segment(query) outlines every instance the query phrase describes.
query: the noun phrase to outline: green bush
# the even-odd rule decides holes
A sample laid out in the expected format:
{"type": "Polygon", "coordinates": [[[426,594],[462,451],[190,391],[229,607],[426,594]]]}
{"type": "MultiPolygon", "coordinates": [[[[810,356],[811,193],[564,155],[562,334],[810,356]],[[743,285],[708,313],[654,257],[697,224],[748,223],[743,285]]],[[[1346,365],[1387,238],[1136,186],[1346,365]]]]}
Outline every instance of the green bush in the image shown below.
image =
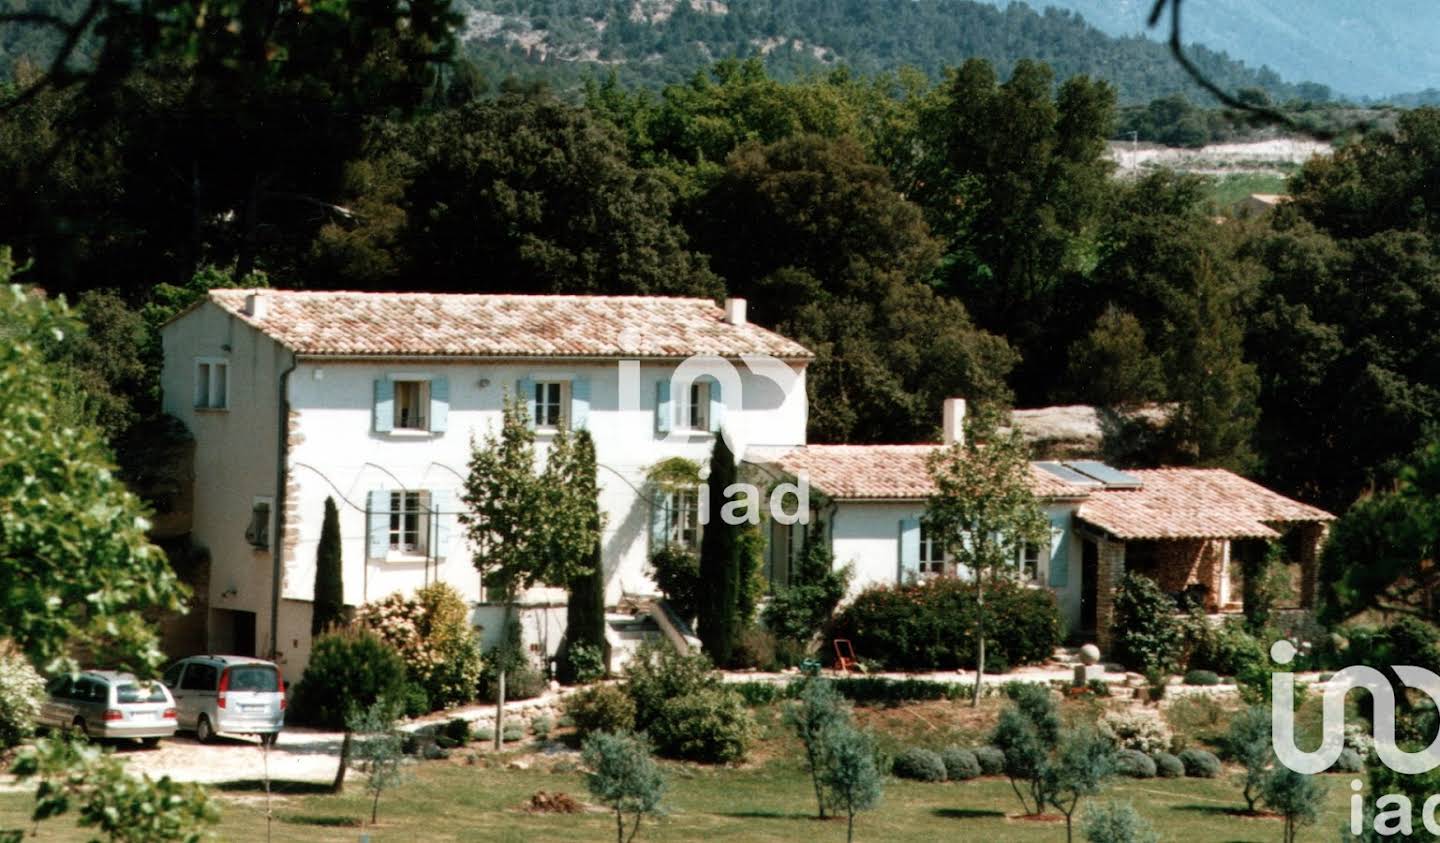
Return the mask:
{"type": "Polygon", "coordinates": [[[1184,684],[1191,686],[1208,687],[1220,684],[1220,679],[1218,675],[1212,671],[1206,670],[1191,670],[1186,673],[1183,679],[1184,684]]]}
{"type": "Polygon", "coordinates": [[[567,697],[562,706],[566,718],[570,720],[581,739],[596,732],[618,733],[631,731],[635,725],[635,706],[630,696],[622,689],[613,685],[596,684],[583,689],[567,697]]]}
{"type": "Polygon", "coordinates": [[[530,721],[530,729],[537,739],[542,740],[548,739],[554,727],[553,721],[550,717],[541,715],[534,718],[530,721]]]}
{"type": "Polygon", "coordinates": [[[1132,572],[1124,577],[1116,594],[1114,604],[1117,655],[1124,664],[1143,673],[1171,670],[1181,661],[1185,644],[1184,624],[1177,614],[1177,604],[1153,579],[1132,572]]]}
{"type": "Polygon", "coordinates": [[[1186,771],[1183,763],[1177,756],[1164,752],[1153,753],[1152,758],[1155,763],[1157,775],[1162,778],[1176,778],[1183,777],[1186,771]]]}
{"type": "Polygon", "coordinates": [[[1206,622],[1190,656],[1189,665],[1191,669],[1209,670],[1223,676],[1241,676],[1258,666],[1267,670],[1268,660],[1263,643],[1246,631],[1242,623],[1234,621],[1228,621],[1215,628],[1206,622]]]}
{"type": "Polygon", "coordinates": [[[603,648],[583,643],[575,643],[566,647],[564,656],[568,662],[568,675],[573,677],[574,683],[584,685],[600,680],[605,676],[605,665],[603,648]]]}
{"type": "Polygon", "coordinates": [[[1154,778],[1157,774],[1157,764],[1151,757],[1140,751],[1131,749],[1123,749],[1118,751],[1115,761],[1116,772],[1124,776],[1140,779],[1154,778]]]}
{"type": "Polygon", "coordinates": [[[947,774],[947,768],[941,756],[932,750],[916,747],[903,750],[894,758],[891,769],[894,776],[901,778],[929,782],[945,781],[947,774]]]}
{"type": "Polygon", "coordinates": [[[493,742],[494,736],[494,729],[490,726],[476,728],[472,734],[473,740],[487,744],[493,742]]]}
{"type": "Polygon", "coordinates": [[[700,565],[698,555],[677,545],[668,544],[652,554],[650,560],[656,585],[665,596],[674,612],[688,623],[693,623],[699,610],[700,565]]]}
{"type": "Polygon", "coordinates": [[[441,581],[418,589],[412,598],[397,593],[361,607],[356,616],[356,622],[373,630],[402,655],[410,680],[425,689],[430,705],[441,708],[473,701],[481,669],[481,659],[478,640],[470,620],[470,608],[455,587],[441,581]]]}
{"type": "Polygon", "coordinates": [[[0,640],[0,755],[33,736],[35,723],[46,697],[44,680],[33,667],[25,654],[7,640],[0,640]]]}
{"type": "Polygon", "coordinates": [[[763,614],[763,622],[779,641],[791,643],[794,652],[803,652],[828,624],[849,588],[851,570],[847,567],[836,571],[830,542],[816,537],[824,537],[824,525],[818,521],[809,527],[801,552],[795,584],[776,590],[763,614]]]}
{"type": "Polygon", "coordinates": [[[951,781],[964,781],[978,777],[982,771],[978,760],[974,752],[966,749],[951,747],[941,752],[940,756],[945,768],[946,778],[951,781]]]}
{"type": "Polygon", "coordinates": [[[1346,747],[1341,752],[1335,763],[1328,772],[1345,773],[1363,773],[1365,769],[1365,762],[1356,750],[1346,747]]]}
{"type": "Polygon", "coordinates": [[[836,688],[843,696],[858,704],[882,704],[889,705],[910,702],[968,699],[974,685],[958,683],[944,683],[913,679],[893,679],[882,677],[847,677],[834,680],[836,688]]]}
{"type": "Polygon", "coordinates": [[[1199,778],[1217,778],[1222,771],[1222,766],[1218,758],[1212,752],[1193,748],[1182,751],[1178,757],[1187,776],[1199,778]]]}
{"type": "Polygon", "coordinates": [[[502,741],[506,743],[517,742],[523,739],[524,735],[524,728],[518,725],[506,725],[502,734],[502,741]]]}
{"type": "Polygon", "coordinates": [[[773,633],[761,627],[752,625],[744,629],[737,638],[732,659],[732,667],[738,669],[754,669],[766,671],[777,671],[790,666],[779,662],[779,643],[773,633]]]}
{"type": "Polygon", "coordinates": [[[440,734],[457,742],[464,743],[470,739],[471,729],[471,723],[463,718],[452,718],[443,725],[440,730],[440,734]]]}
{"type": "Polygon", "coordinates": [[[1006,762],[1004,751],[997,747],[991,746],[982,746],[974,749],[972,751],[980,767],[981,774],[987,776],[1004,775],[1006,762]]]}
{"type": "Polygon", "coordinates": [[[728,688],[740,695],[746,704],[753,707],[771,704],[789,696],[787,687],[769,682],[748,681],[727,684],[728,688]]]}
{"type": "Polygon", "coordinates": [[[716,687],[703,689],[668,700],[662,705],[658,717],[648,725],[648,731],[661,754],[671,757],[707,763],[731,763],[743,760],[755,732],[754,723],[739,696],[725,689],[716,687]]]}
{"type": "Polygon", "coordinates": [[[665,644],[646,644],[639,648],[627,667],[625,689],[634,703],[638,731],[645,731],[658,716],[661,708],[666,701],[704,689],[718,687],[721,681],[708,657],[698,652],[683,656],[665,644]]]}
{"type": "Polygon", "coordinates": [[[1089,807],[1082,818],[1081,830],[1087,843],[1156,843],[1160,839],[1151,826],[1129,803],[1110,802],[1089,807]]]}
{"type": "Polygon", "coordinates": [[[428,694],[424,687],[414,682],[407,682],[402,693],[402,711],[406,717],[414,718],[421,717],[433,711],[428,694]]]}
{"type": "MultiPolygon", "coordinates": [[[[531,699],[540,696],[546,689],[548,684],[537,666],[527,658],[520,658],[506,673],[506,701],[513,701],[531,699]]],[[[481,672],[477,692],[478,699],[483,702],[494,703],[498,692],[497,671],[493,660],[487,660],[481,672]]]]}
{"type": "Polygon", "coordinates": [[[402,706],[406,693],[406,667],[400,654],[373,632],[364,628],[352,627],[323,635],[315,641],[307,667],[293,694],[289,714],[295,721],[337,730],[344,729],[349,715],[369,709],[379,702],[387,702],[398,707],[402,706]]]}
{"type": "MultiPolygon", "coordinates": [[[[832,637],[850,639],[858,655],[892,669],[961,669],[975,666],[974,634],[976,611],[973,586],[956,578],[937,578],[914,586],[876,586],[865,590],[835,618],[832,637]]],[[[987,668],[1038,663],[1050,658],[1061,639],[1061,622],[1054,596],[1047,590],[1029,588],[1002,578],[986,591],[987,668]]]]}

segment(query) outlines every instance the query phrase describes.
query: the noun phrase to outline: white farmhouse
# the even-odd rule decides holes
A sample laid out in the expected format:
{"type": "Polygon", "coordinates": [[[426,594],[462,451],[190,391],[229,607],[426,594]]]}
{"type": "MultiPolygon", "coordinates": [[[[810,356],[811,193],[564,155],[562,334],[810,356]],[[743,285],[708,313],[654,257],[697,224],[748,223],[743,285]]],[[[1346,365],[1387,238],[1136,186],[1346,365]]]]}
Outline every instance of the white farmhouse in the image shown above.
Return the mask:
{"type": "MultiPolygon", "coordinates": [[[[558,427],[587,427],[595,439],[605,528],[603,552],[610,605],[626,594],[654,592],[646,567],[653,533],[696,541],[694,501],[657,507],[646,484],[647,468],[671,456],[705,462],[721,425],[740,441],[769,446],[803,445],[806,430],[805,369],[813,355],[798,344],[746,322],[744,302],[644,297],[528,296],[217,290],[164,327],[163,408],[184,423],[195,438],[193,539],[211,554],[208,584],[195,602],[206,615],[205,650],[273,655],[296,680],[308,657],[315,558],[326,496],[340,507],[346,603],[357,605],[439,579],[454,585],[477,606],[475,620],[489,640],[499,632],[499,610],[488,605],[456,515],[473,440],[498,429],[506,396],[523,396],[535,424],[540,449],[558,427]],[[683,361],[696,356],[733,361],[734,379],[681,373],[682,388],[672,394],[672,378],[683,361]],[[784,369],[781,377],[757,375],[741,358],[763,358],[784,369]]],[[[563,592],[541,589],[527,595],[526,640],[553,653],[563,631],[563,592]]]]}

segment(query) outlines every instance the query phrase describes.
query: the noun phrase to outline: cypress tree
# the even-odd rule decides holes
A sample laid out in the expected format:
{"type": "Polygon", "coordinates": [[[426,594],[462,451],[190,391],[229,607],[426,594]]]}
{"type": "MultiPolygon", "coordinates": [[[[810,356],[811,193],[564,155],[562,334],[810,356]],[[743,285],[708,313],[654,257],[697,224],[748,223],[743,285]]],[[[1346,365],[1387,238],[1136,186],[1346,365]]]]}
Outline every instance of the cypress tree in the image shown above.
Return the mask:
{"type": "Polygon", "coordinates": [[[340,530],[337,507],[332,497],[327,497],[320,539],[317,550],[311,630],[312,636],[317,636],[331,626],[344,624],[345,618],[340,530]]]}
{"type": "Polygon", "coordinates": [[[700,578],[701,582],[698,633],[706,652],[717,665],[728,665],[732,659],[735,641],[739,633],[740,545],[737,526],[726,524],[722,517],[722,509],[726,502],[725,490],[736,481],[736,468],[734,458],[722,435],[717,435],[711,458],[708,480],[708,515],[702,538],[700,556],[700,578]]]}
{"type": "MultiPolygon", "coordinates": [[[[586,503],[590,513],[589,517],[597,535],[591,556],[589,571],[572,579],[568,586],[566,648],[581,644],[596,647],[603,652],[605,644],[605,583],[600,532],[601,517],[598,501],[598,489],[595,483],[596,469],[594,445],[588,431],[581,430],[576,434],[574,468],[579,493],[588,496],[586,503]]],[[[574,677],[567,657],[561,659],[560,666],[563,681],[572,681],[574,677]]]]}

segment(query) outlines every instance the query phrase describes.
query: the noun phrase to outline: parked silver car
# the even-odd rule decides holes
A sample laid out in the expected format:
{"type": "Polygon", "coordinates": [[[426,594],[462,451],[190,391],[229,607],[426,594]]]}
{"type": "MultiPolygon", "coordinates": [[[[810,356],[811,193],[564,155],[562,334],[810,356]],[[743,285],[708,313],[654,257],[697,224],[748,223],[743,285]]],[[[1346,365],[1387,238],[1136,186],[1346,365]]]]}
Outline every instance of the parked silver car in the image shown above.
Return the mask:
{"type": "Polygon", "coordinates": [[[179,728],[193,731],[200,742],[207,743],[220,733],[258,735],[264,743],[272,743],[283,727],[286,704],[284,680],[275,664],[250,657],[205,655],[185,658],[172,665],[164,672],[162,680],[173,695],[178,713],[179,728]]]}
{"type": "Polygon", "coordinates": [[[148,746],[155,746],[161,738],[172,736],[177,728],[177,711],[174,699],[162,683],[139,681],[133,674],[115,671],[95,670],[60,677],[49,683],[47,698],[42,707],[38,724],[59,729],[72,729],[98,739],[122,738],[139,740],[148,746]]]}

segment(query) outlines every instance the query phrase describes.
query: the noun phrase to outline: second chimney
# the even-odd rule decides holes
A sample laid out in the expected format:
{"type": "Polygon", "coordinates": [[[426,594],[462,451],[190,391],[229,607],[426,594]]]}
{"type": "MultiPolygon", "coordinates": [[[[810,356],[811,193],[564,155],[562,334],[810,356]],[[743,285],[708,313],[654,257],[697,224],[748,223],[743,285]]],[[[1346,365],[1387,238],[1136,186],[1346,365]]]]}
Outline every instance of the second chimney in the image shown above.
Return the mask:
{"type": "Polygon", "coordinates": [[[943,443],[947,446],[958,443],[963,444],[965,440],[964,427],[966,412],[966,398],[949,398],[944,401],[943,408],[943,443]]]}
{"type": "Polygon", "coordinates": [[[747,301],[743,298],[727,298],[724,303],[725,321],[729,324],[738,326],[746,324],[747,320],[747,301]]]}
{"type": "Polygon", "coordinates": [[[244,302],[244,312],[246,316],[256,320],[261,320],[265,318],[268,305],[268,295],[259,291],[252,291],[246,295],[244,302]]]}

